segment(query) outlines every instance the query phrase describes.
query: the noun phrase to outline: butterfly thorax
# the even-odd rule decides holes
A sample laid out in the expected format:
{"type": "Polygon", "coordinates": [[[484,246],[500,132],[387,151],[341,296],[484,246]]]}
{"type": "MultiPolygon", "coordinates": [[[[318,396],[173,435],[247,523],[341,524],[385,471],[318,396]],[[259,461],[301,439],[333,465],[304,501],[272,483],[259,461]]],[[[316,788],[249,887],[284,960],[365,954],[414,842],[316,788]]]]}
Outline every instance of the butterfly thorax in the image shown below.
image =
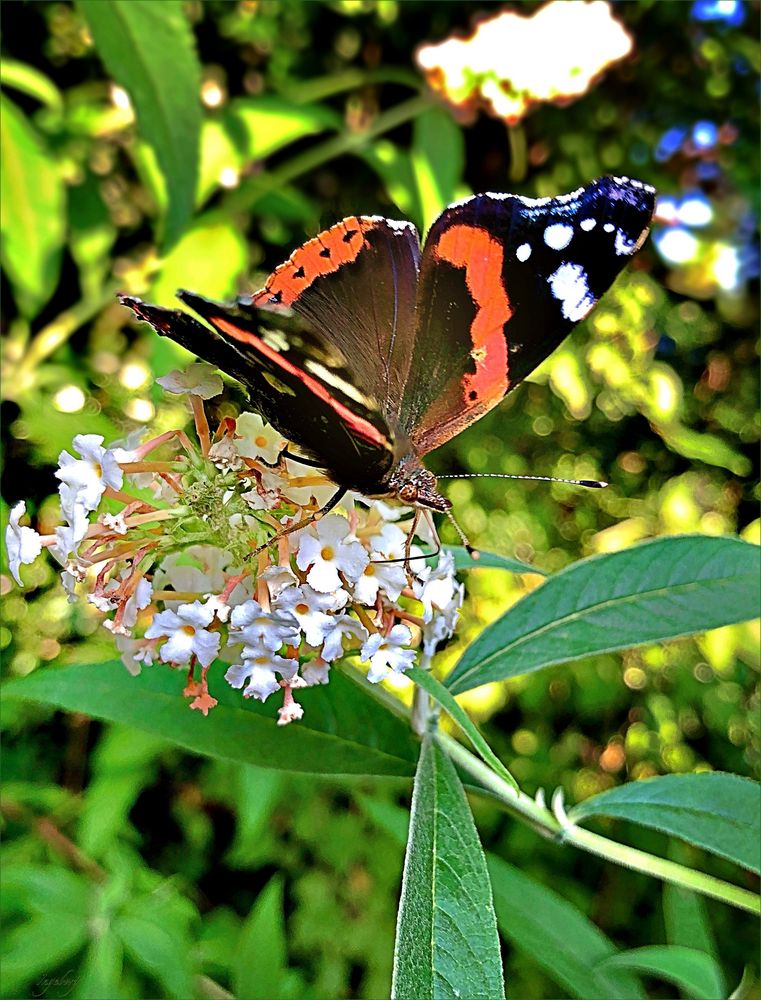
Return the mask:
{"type": "Polygon", "coordinates": [[[413,506],[424,507],[443,512],[449,510],[452,505],[450,501],[439,493],[435,476],[423,466],[419,458],[414,455],[407,455],[394,468],[387,482],[388,494],[394,496],[404,503],[413,506]]]}

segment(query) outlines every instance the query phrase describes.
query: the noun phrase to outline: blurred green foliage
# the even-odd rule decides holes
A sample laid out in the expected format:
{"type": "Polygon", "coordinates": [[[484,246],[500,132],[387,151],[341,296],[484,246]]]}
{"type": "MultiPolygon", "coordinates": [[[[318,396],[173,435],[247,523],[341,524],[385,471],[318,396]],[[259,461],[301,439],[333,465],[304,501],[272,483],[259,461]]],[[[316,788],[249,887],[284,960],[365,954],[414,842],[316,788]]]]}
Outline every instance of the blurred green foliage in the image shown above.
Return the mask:
{"type": "MultiPolygon", "coordinates": [[[[472,15],[498,6],[374,0],[208,2],[118,5],[126,38],[133,7],[170,8],[179,30],[131,53],[147,67],[166,113],[187,81],[200,81],[198,105],[153,121],[129,73],[120,78],[97,4],[17,3],[4,7],[2,141],[4,507],[25,497],[43,528],[57,523],[54,462],[75,433],[100,433],[112,441],[148,424],[160,431],[181,425],[186,413],[151,384],[181,359],[181,350],[130,323],[113,296],[121,288],[169,305],[179,285],[216,298],[251,289],[303,239],[344,215],[360,212],[411,218],[423,229],[447,202],[471,191],[513,189],[529,195],[556,194],[610,170],[654,183],[665,201],[654,237],[590,319],[505,403],[433,457],[434,471],[527,473],[610,480],[603,491],[485,479],[453,482],[448,492],[474,544],[555,570],[586,554],[623,548],[645,537],[689,531],[741,535],[757,543],[758,255],[758,4],[736,4],[745,20],[700,20],[690,3],[631,2],[614,9],[634,38],[635,52],[568,108],[543,105],[514,129],[484,116],[464,126],[426,92],[413,58],[416,46],[468,28],[472,15]],[[200,119],[199,173],[182,153],[200,119]],[[704,223],[689,225],[689,199],[703,208],[704,223]]],[[[407,784],[308,780],[194,757],[150,735],[12,702],[4,707],[4,891],[6,995],[151,996],[223,995],[203,975],[244,997],[388,995],[407,784]]],[[[462,699],[526,790],[562,785],[573,802],[633,777],[710,768],[759,775],[758,627],[750,624],[619,656],[609,655],[477,690],[462,699]]],[[[657,882],[560,850],[481,803],[475,814],[487,847],[579,907],[619,944],[633,948],[665,940],[657,882]]],[[[23,594],[3,575],[4,613],[0,642],[8,675],[23,676],[49,663],[112,659],[112,640],[92,608],[68,604],[53,567],[41,561],[26,570],[23,594]]],[[[469,574],[467,610],[456,642],[440,657],[442,670],[480,630],[539,579],[480,569],[469,574]]],[[[730,989],[755,951],[753,922],[708,903],[730,989]]],[[[554,996],[557,986],[518,944],[505,961],[511,996],[554,996]]],[[[685,848],[683,859],[723,877],[731,868],[685,848]]],[[[629,838],[639,847],[663,852],[664,837],[639,830],[629,838]]],[[[217,419],[243,401],[231,386],[217,419]]],[[[652,996],[672,995],[653,980],[652,996]]]]}

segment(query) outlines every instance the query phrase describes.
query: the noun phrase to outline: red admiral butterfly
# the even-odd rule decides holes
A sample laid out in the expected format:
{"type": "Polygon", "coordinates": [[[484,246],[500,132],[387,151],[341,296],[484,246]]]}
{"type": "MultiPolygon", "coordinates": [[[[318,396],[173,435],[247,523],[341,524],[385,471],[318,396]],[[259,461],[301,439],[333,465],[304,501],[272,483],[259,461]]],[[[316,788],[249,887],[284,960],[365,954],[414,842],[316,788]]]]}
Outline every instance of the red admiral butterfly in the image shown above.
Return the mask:
{"type": "Polygon", "coordinates": [[[263,288],[229,308],[182,290],[177,296],[209,324],[205,326],[184,312],[163,309],[123,295],[120,300],[154,328],[243,383],[256,410],[330,476],[340,489],[323,510],[331,508],[349,488],[369,496],[393,496],[410,505],[444,511],[451,506],[420,459],[483,416],[556,348],[575,324],[586,316],[646,238],[654,208],[655,190],[634,179],[605,177],[567,195],[535,200],[508,194],[480,194],[448,207],[432,225],[422,249],[414,225],[374,216],[350,216],[301,246],[269,276],[263,288]]]}

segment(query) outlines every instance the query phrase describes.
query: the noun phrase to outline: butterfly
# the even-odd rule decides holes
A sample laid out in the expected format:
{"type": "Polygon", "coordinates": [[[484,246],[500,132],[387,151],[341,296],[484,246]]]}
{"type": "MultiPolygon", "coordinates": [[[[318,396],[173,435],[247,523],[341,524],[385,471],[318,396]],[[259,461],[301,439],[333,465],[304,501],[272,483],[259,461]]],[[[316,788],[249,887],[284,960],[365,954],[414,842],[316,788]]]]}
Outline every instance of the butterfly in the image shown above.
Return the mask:
{"type": "Polygon", "coordinates": [[[647,237],[655,203],[655,189],[637,180],[605,176],[567,195],[536,199],[501,193],[481,193],[449,206],[433,223],[422,247],[414,224],[373,216],[350,216],[308,241],[270,274],[262,288],[229,307],[184,290],[176,293],[205,323],[182,311],[153,306],[129,296],[119,298],[136,316],[242,383],[259,413],[338,486],[322,512],[329,510],[350,489],[370,497],[394,497],[411,506],[448,512],[450,505],[421,459],[481,418],[538,366],[591,310],[647,237]]]}

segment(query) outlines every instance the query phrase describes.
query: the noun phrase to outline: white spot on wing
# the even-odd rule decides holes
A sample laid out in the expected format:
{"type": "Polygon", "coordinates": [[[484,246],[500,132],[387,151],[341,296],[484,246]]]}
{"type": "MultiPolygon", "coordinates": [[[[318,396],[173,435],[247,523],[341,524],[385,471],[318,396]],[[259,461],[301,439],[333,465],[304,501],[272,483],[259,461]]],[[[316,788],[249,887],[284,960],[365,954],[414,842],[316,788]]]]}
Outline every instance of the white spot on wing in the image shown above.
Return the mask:
{"type": "Polygon", "coordinates": [[[581,221],[580,224],[580,228],[584,231],[590,231],[595,228],[596,224],[596,220],[593,218],[589,218],[581,221]]]}
{"type": "Polygon", "coordinates": [[[560,302],[563,316],[572,322],[578,322],[586,316],[595,304],[595,299],[589,288],[586,270],[580,265],[572,263],[563,263],[548,279],[553,297],[560,302]]]}
{"type": "Polygon", "coordinates": [[[516,250],[516,257],[519,261],[524,262],[530,257],[531,253],[531,248],[528,243],[524,243],[519,246],[516,250]]]}
{"type": "Polygon", "coordinates": [[[635,241],[626,235],[620,228],[616,233],[614,245],[615,249],[617,255],[631,255],[635,250],[635,241]]]}
{"type": "Polygon", "coordinates": [[[555,223],[548,226],[544,232],[544,241],[550,249],[561,250],[567,247],[571,241],[574,231],[572,226],[565,223],[555,223]]]}

